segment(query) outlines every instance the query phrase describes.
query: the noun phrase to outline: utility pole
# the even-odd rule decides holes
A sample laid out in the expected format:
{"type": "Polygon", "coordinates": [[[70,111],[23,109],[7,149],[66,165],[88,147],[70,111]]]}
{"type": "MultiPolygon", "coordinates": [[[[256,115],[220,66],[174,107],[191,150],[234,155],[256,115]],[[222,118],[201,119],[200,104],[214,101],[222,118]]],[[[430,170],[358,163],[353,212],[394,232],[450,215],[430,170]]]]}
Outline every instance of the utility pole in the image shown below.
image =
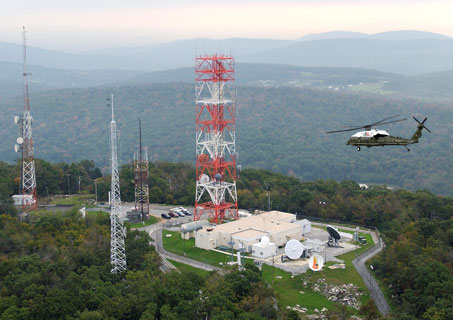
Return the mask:
{"type": "Polygon", "coordinates": [[[78,184],[79,194],[81,193],[81,177],[79,174],[78,180],[78,184]]]}
{"type": "Polygon", "coordinates": [[[68,195],[70,195],[70,175],[72,174],[64,174],[67,176],[68,188],[68,195]]]}
{"type": "Polygon", "coordinates": [[[94,179],[95,187],[95,202],[97,205],[97,179],[98,178],[94,179]]]}

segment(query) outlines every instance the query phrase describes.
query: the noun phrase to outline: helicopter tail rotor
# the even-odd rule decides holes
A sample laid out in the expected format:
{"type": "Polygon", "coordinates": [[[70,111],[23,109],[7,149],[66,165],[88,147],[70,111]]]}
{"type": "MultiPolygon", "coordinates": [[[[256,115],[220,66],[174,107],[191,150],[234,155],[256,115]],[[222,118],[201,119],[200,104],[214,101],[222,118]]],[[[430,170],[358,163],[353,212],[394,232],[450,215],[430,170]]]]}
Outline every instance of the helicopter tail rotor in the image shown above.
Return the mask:
{"type": "Polygon", "coordinates": [[[412,116],[414,120],[418,123],[420,128],[422,128],[426,129],[430,134],[431,132],[424,124],[427,119],[427,118],[426,116],[422,122],[421,122],[416,118],[413,116],[412,116]]]}

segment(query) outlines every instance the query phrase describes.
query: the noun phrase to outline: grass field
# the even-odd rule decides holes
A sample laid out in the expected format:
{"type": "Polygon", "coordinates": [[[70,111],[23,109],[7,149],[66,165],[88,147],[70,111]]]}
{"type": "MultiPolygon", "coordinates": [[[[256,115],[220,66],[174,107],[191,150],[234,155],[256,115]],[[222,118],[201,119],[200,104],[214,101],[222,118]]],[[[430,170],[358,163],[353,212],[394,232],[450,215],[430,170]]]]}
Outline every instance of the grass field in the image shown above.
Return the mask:
{"type": "Polygon", "coordinates": [[[195,247],[195,240],[193,239],[186,240],[182,239],[180,233],[166,230],[163,230],[163,247],[170,252],[180,255],[184,255],[189,258],[218,267],[222,265],[218,264],[223,262],[224,268],[227,262],[231,261],[231,255],[223,254],[218,252],[205,250],[195,247]],[[167,235],[171,235],[171,237],[167,237],[167,235]]]}
{"type": "Polygon", "coordinates": [[[142,222],[134,223],[129,223],[127,224],[131,227],[129,228],[138,228],[154,224],[162,220],[154,216],[150,215],[148,219],[142,222]]]}
{"type": "MultiPolygon", "coordinates": [[[[369,298],[369,293],[363,280],[352,264],[352,260],[359,254],[374,245],[371,235],[364,233],[359,233],[359,235],[364,237],[368,240],[366,245],[362,245],[356,250],[337,257],[345,262],[346,269],[336,269],[332,270],[326,267],[335,263],[329,261],[320,272],[314,272],[310,270],[303,274],[291,278],[291,274],[276,268],[267,265],[263,265],[262,273],[264,278],[273,288],[277,295],[278,302],[283,309],[287,306],[294,306],[298,304],[308,309],[311,314],[315,308],[320,310],[324,307],[330,310],[339,304],[330,301],[325,297],[319,293],[313,291],[310,286],[304,287],[303,282],[314,283],[319,279],[325,279],[326,283],[337,285],[352,283],[358,286],[363,293],[360,299],[360,303],[366,303],[369,298]],[[281,279],[277,279],[276,276],[281,276],[281,279]],[[305,294],[300,294],[301,290],[305,294]]],[[[351,308],[347,308],[353,313],[357,314],[357,310],[351,308]]]]}
{"type": "MultiPolygon", "coordinates": [[[[329,269],[326,267],[335,263],[330,262],[326,264],[322,271],[318,272],[314,272],[310,270],[306,273],[291,278],[291,274],[280,269],[267,265],[263,265],[262,272],[263,277],[268,284],[273,288],[276,293],[279,305],[284,308],[298,304],[308,309],[308,313],[313,313],[316,307],[319,311],[323,308],[334,309],[338,304],[330,301],[321,294],[312,290],[310,285],[304,286],[304,280],[308,283],[314,283],[321,278],[325,279],[326,283],[337,285],[352,283],[358,286],[363,293],[360,299],[361,303],[366,303],[369,298],[369,293],[364,282],[352,264],[352,260],[358,255],[374,245],[371,235],[364,233],[359,233],[359,235],[367,239],[367,244],[359,246],[357,250],[338,256],[346,265],[346,269],[329,269]]],[[[185,255],[189,258],[215,266],[219,266],[219,262],[225,264],[231,260],[231,256],[212,251],[205,250],[194,247],[195,241],[192,239],[184,241],[181,237],[179,232],[175,232],[163,230],[163,244],[165,249],[179,255],[185,255]],[[167,234],[172,236],[166,237],[167,234]]],[[[173,264],[182,272],[187,271],[200,272],[202,275],[205,271],[195,269],[189,266],[176,262],[173,264]]],[[[352,308],[347,308],[353,313],[357,314],[359,312],[352,308]]],[[[352,233],[354,231],[343,230],[339,230],[352,233]]]]}
{"type": "Polygon", "coordinates": [[[183,273],[185,273],[189,272],[197,274],[203,278],[206,279],[210,273],[209,271],[204,270],[193,267],[186,264],[182,263],[169,259],[167,259],[168,261],[174,265],[177,269],[183,273]]]}
{"type": "Polygon", "coordinates": [[[65,205],[80,206],[84,206],[82,205],[88,206],[87,203],[94,200],[94,195],[90,194],[82,194],[78,195],[64,196],[58,197],[54,197],[51,202],[51,204],[56,205],[65,205]]]}
{"type": "Polygon", "coordinates": [[[313,313],[315,308],[320,310],[324,307],[330,309],[334,307],[335,303],[330,301],[325,297],[319,293],[313,291],[309,286],[305,287],[304,288],[303,281],[307,276],[304,274],[293,277],[292,279],[291,274],[280,269],[267,265],[263,265],[262,271],[262,275],[266,282],[271,285],[275,292],[276,293],[278,302],[282,309],[284,309],[288,306],[294,306],[298,304],[308,309],[309,313],[313,313]]]}

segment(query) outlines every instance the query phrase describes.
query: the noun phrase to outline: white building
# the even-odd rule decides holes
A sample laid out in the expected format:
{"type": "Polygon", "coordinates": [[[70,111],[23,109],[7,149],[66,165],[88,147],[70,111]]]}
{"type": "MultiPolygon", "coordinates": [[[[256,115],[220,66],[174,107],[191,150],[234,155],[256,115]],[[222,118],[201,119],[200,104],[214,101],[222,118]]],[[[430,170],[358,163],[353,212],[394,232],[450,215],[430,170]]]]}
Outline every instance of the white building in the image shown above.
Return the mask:
{"type": "Polygon", "coordinates": [[[294,222],[294,223],[298,224],[302,226],[302,235],[306,235],[306,234],[311,232],[311,223],[310,221],[306,219],[301,219],[303,220],[298,220],[294,222]]]}
{"type": "Polygon", "coordinates": [[[31,195],[13,195],[12,197],[15,206],[27,205],[28,206],[33,204],[34,203],[33,196],[31,195]]]}
{"type": "Polygon", "coordinates": [[[259,258],[267,258],[269,257],[277,254],[277,247],[275,243],[271,243],[269,237],[265,236],[263,236],[259,242],[252,245],[252,255],[259,258]]]}
{"type": "Polygon", "coordinates": [[[298,224],[292,223],[296,220],[295,215],[288,213],[275,211],[266,212],[246,218],[212,227],[202,229],[195,232],[195,246],[201,248],[208,250],[221,246],[228,246],[232,243],[234,249],[238,250],[241,243],[247,252],[252,252],[252,245],[258,243],[263,236],[267,236],[276,246],[284,246],[289,239],[300,239],[302,236],[302,226],[298,224]]]}

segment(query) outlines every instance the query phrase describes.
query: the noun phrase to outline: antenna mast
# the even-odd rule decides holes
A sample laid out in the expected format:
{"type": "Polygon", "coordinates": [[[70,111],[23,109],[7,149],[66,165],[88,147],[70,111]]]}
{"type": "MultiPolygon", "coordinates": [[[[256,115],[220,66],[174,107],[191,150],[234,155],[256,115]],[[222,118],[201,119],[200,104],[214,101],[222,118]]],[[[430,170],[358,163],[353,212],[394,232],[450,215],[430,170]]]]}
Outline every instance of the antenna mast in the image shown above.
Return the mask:
{"type": "Polygon", "coordinates": [[[194,220],[198,220],[206,213],[214,223],[221,223],[224,218],[228,216],[235,219],[239,219],[236,184],[236,160],[237,156],[235,144],[235,124],[236,120],[235,101],[235,59],[228,55],[216,55],[200,56],[195,59],[196,87],[196,190],[194,220]]]}
{"type": "Polygon", "coordinates": [[[149,174],[148,167],[149,165],[148,160],[147,149],[143,150],[142,143],[141,124],[141,120],[139,117],[139,145],[137,150],[134,155],[134,167],[135,175],[134,179],[135,187],[135,206],[136,210],[140,211],[141,215],[141,219],[144,220],[148,218],[149,210],[149,193],[148,178],[149,174]]]}
{"type": "Polygon", "coordinates": [[[30,111],[30,106],[28,90],[28,81],[27,76],[31,74],[26,71],[26,31],[24,26],[22,35],[23,41],[23,85],[24,107],[24,112],[22,117],[15,117],[15,123],[20,127],[20,136],[17,140],[18,145],[15,146],[16,153],[20,149],[22,149],[21,178],[20,188],[22,207],[24,211],[28,211],[37,208],[37,202],[36,178],[35,174],[34,151],[32,136],[32,119],[30,111]]]}
{"type": "Polygon", "coordinates": [[[111,272],[116,273],[126,271],[125,235],[126,234],[121,217],[121,202],[120,195],[119,172],[117,157],[117,132],[116,123],[114,119],[114,108],[113,93],[109,99],[110,103],[109,105],[112,109],[112,118],[110,126],[111,132],[110,138],[111,146],[111,209],[110,213],[111,227],[111,258],[110,258],[112,267],[111,272]]]}

